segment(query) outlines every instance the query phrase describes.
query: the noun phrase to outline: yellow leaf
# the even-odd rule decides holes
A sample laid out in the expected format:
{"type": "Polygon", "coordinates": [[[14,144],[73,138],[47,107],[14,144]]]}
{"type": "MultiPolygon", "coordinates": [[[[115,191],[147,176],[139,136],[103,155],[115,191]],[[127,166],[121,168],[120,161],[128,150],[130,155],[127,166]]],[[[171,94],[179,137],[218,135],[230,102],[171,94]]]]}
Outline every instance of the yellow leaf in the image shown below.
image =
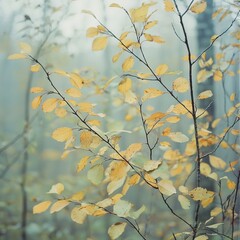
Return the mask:
{"type": "Polygon", "coordinates": [[[159,36],[152,36],[152,41],[156,43],[163,44],[161,43],[165,43],[165,40],[159,36]]]}
{"type": "Polygon", "coordinates": [[[13,54],[7,57],[9,58],[7,59],[12,60],[23,59],[27,58],[27,55],[23,54],[13,54]]]}
{"type": "Polygon", "coordinates": [[[61,194],[64,190],[64,185],[62,183],[58,183],[54,185],[52,185],[52,186],[48,193],[52,193],[61,194]]]}
{"type": "Polygon", "coordinates": [[[90,156],[86,156],[84,157],[83,157],[77,165],[77,171],[78,173],[84,169],[87,164],[89,157],[90,156]]]}
{"type": "Polygon", "coordinates": [[[22,52],[30,54],[32,52],[32,48],[29,44],[24,42],[20,42],[19,46],[20,44],[20,48],[22,52]]]}
{"type": "Polygon", "coordinates": [[[82,102],[78,104],[79,108],[80,113],[81,112],[85,112],[90,114],[91,113],[92,113],[94,105],[92,103],[86,102],[82,102]]]}
{"type": "Polygon", "coordinates": [[[230,96],[230,101],[234,101],[236,96],[236,93],[232,93],[230,96]]]}
{"type": "Polygon", "coordinates": [[[142,143],[134,143],[130,145],[125,152],[125,156],[127,160],[129,160],[133,157],[135,153],[139,152],[142,148],[142,143]]]}
{"type": "Polygon", "coordinates": [[[55,113],[58,117],[62,118],[66,116],[67,115],[67,111],[63,108],[56,108],[55,113]]]}
{"type": "Polygon", "coordinates": [[[200,0],[196,2],[191,6],[190,10],[194,13],[199,14],[205,11],[207,7],[207,3],[206,0],[200,0]]]}
{"type": "Polygon", "coordinates": [[[86,219],[87,215],[87,213],[85,209],[81,207],[76,207],[72,209],[71,214],[71,219],[75,222],[79,224],[83,224],[85,219],[86,219]]]}
{"type": "Polygon", "coordinates": [[[99,37],[95,38],[92,44],[92,50],[95,51],[103,50],[107,45],[108,41],[108,37],[106,36],[102,36],[104,37],[99,37]]]}
{"type": "Polygon", "coordinates": [[[211,210],[210,215],[212,217],[214,217],[218,215],[222,212],[222,208],[218,207],[215,207],[215,208],[211,210]]]}
{"type": "Polygon", "coordinates": [[[112,62],[114,63],[118,61],[123,52],[121,51],[119,52],[112,57],[112,62]]]}
{"type": "Polygon", "coordinates": [[[118,189],[124,184],[125,178],[126,177],[124,177],[120,179],[115,181],[112,181],[108,184],[107,189],[107,193],[110,195],[111,194],[118,189]]]}
{"type": "Polygon", "coordinates": [[[189,84],[188,80],[182,77],[181,77],[177,78],[177,79],[173,81],[173,90],[177,91],[178,92],[185,92],[189,90],[189,84]]]}
{"type": "Polygon", "coordinates": [[[73,86],[77,88],[82,88],[83,84],[84,84],[84,80],[79,74],[75,73],[70,73],[69,78],[70,76],[70,81],[73,86]]]}
{"type": "Polygon", "coordinates": [[[41,103],[42,97],[43,96],[36,96],[32,101],[32,103],[31,104],[33,109],[34,109],[38,108],[41,103]]]}
{"type": "Polygon", "coordinates": [[[56,202],[51,206],[50,213],[53,214],[51,213],[57,212],[61,210],[70,204],[71,203],[67,200],[60,200],[56,202]]]}
{"type": "Polygon", "coordinates": [[[166,118],[166,121],[170,123],[176,123],[180,121],[180,117],[177,116],[174,116],[166,118]]]}
{"type": "Polygon", "coordinates": [[[113,3],[109,5],[109,7],[122,8],[119,4],[115,3],[113,3]]]}
{"type": "Polygon", "coordinates": [[[216,128],[216,127],[219,123],[221,120],[220,118],[216,119],[215,119],[212,124],[212,128],[216,128]]]}
{"type": "Polygon", "coordinates": [[[124,231],[127,224],[128,223],[123,222],[119,222],[117,223],[116,223],[112,225],[111,226],[108,230],[108,233],[111,239],[114,239],[112,240],[116,239],[121,236],[124,231]]]}
{"type": "Polygon", "coordinates": [[[158,182],[158,188],[161,193],[167,196],[171,196],[171,195],[176,193],[176,190],[174,186],[173,185],[172,181],[165,179],[158,182]]]}
{"type": "Polygon", "coordinates": [[[38,72],[41,68],[42,67],[38,64],[35,64],[31,66],[30,70],[33,72],[38,72]]]}
{"type": "Polygon", "coordinates": [[[58,99],[54,98],[50,98],[46,100],[45,100],[42,106],[43,113],[44,112],[51,112],[55,109],[57,105],[58,99]]]}
{"type": "Polygon", "coordinates": [[[157,24],[159,22],[156,20],[152,21],[147,22],[145,26],[144,27],[145,30],[147,30],[151,28],[157,24]]]}
{"type": "Polygon", "coordinates": [[[207,176],[211,174],[211,166],[210,168],[209,164],[202,162],[200,164],[200,170],[201,174],[207,176]]]}
{"type": "Polygon", "coordinates": [[[207,190],[207,189],[199,187],[195,188],[193,190],[189,191],[189,194],[192,199],[196,201],[200,200],[200,201],[211,198],[214,194],[213,192],[207,190]]]}
{"type": "Polygon", "coordinates": [[[158,66],[155,71],[156,75],[159,75],[157,76],[162,75],[166,73],[168,69],[168,65],[164,64],[162,64],[158,66]]]}
{"type": "Polygon", "coordinates": [[[133,66],[134,64],[134,60],[133,56],[130,56],[123,62],[122,67],[123,71],[125,71],[125,72],[130,70],[133,66]]]}
{"type": "Polygon", "coordinates": [[[84,192],[78,192],[76,193],[71,196],[71,200],[74,201],[81,201],[84,197],[85,196],[84,192]]]}
{"type": "Polygon", "coordinates": [[[180,132],[170,132],[168,135],[169,139],[170,137],[172,141],[181,143],[189,141],[189,138],[187,136],[180,132]]]}
{"type": "MultiPolygon", "coordinates": [[[[189,56],[188,55],[184,55],[186,56],[182,57],[182,60],[185,61],[189,61],[189,56]]],[[[190,57],[191,60],[195,60],[196,59],[196,55],[191,54],[190,57]]]]}
{"type": "Polygon", "coordinates": [[[214,73],[213,77],[215,81],[221,81],[223,77],[223,73],[219,70],[216,70],[214,73]]]}
{"type": "Polygon", "coordinates": [[[226,162],[221,159],[221,158],[211,155],[209,157],[210,164],[215,168],[220,169],[224,169],[226,166],[226,162]]]}
{"type": "Polygon", "coordinates": [[[30,90],[31,93],[40,93],[44,91],[44,89],[40,87],[32,87],[30,90]]]}
{"type": "Polygon", "coordinates": [[[182,103],[187,109],[184,108],[180,103],[174,106],[173,111],[174,113],[179,114],[185,114],[189,111],[186,110],[188,109],[190,111],[192,111],[192,105],[190,100],[186,100],[182,101],[182,103]]]}
{"type": "Polygon", "coordinates": [[[100,164],[93,166],[88,172],[87,176],[88,180],[90,180],[91,183],[95,185],[99,185],[102,181],[104,176],[104,169],[102,165],[100,164]]]}
{"type": "Polygon", "coordinates": [[[198,99],[205,99],[213,96],[213,94],[211,90],[207,90],[205,91],[200,93],[198,97],[198,99]]]}
{"type": "Polygon", "coordinates": [[[46,201],[42,202],[38,204],[33,207],[33,214],[38,214],[44,212],[48,209],[51,204],[51,201],[46,201]]]}
{"type": "Polygon", "coordinates": [[[136,185],[139,181],[140,180],[140,176],[137,174],[135,174],[131,176],[128,181],[128,184],[132,186],[132,185],[136,185]]]}
{"type": "Polygon", "coordinates": [[[125,94],[127,92],[131,90],[132,84],[132,80],[129,78],[125,78],[119,83],[118,87],[118,91],[123,94],[125,94]]]}
{"type": "Polygon", "coordinates": [[[69,96],[74,97],[80,97],[81,95],[81,93],[78,89],[74,88],[70,88],[65,91],[69,96]]]}
{"type": "Polygon", "coordinates": [[[87,30],[86,36],[89,38],[91,38],[97,36],[99,33],[99,29],[95,27],[91,27],[87,29],[87,30]]]}
{"type": "Polygon", "coordinates": [[[72,129],[67,127],[61,127],[63,128],[59,128],[54,131],[51,136],[53,136],[51,137],[57,141],[62,142],[64,142],[70,139],[73,135],[72,129]]]}
{"type": "Polygon", "coordinates": [[[207,240],[208,238],[208,236],[206,235],[201,235],[197,237],[193,240],[207,240]]]}
{"type": "Polygon", "coordinates": [[[149,8],[149,5],[147,4],[143,5],[141,7],[134,9],[133,8],[130,12],[131,18],[133,22],[144,22],[146,20],[149,8]]]}
{"type": "Polygon", "coordinates": [[[172,0],[164,0],[165,10],[168,12],[174,12],[175,8],[174,3],[173,4],[172,0]]]}
{"type": "Polygon", "coordinates": [[[91,144],[93,139],[92,133],[88,131],[82,131],[80,134],[80,142],[83,147],[86,148],[90,147],[91,144]]]}
{"type": "Polygon", "coordinates": [[[148,88],[144,90],[144,96],[142,97],[142,101],[146,101],[145,100],[157,97],[162,95],[166,92],[163,92],[155,88],[148,88]]]}
{"type": "Polygon", "coordinates": [[[204,82],[210,77],[213,75],[212,71],[208,71],[205,69],[203,69],[199,71],[197,75],[197,82],[200,83],[204,82]]]}
{"type": "Polygon", "coordinates": [[[162,163],[162,161],[159,161],[149,160],[145,162],[143,168],[144,170],[148,172],[151,171],[156,170],[162,163]]]}
{"type": "Polygon", "coordinates": [[[189,199],[182,195],[178,195],[178,201],[179,201],[182,208],[185,209],[189,209],[190,207],[190,203],[189,199]]]}
{"type": "Polygon", "coordinates": [[[228,189],[233,190],[236,188],[236,183],[235,182],[228,179],[227,181],[227,185],[228,189]]]}

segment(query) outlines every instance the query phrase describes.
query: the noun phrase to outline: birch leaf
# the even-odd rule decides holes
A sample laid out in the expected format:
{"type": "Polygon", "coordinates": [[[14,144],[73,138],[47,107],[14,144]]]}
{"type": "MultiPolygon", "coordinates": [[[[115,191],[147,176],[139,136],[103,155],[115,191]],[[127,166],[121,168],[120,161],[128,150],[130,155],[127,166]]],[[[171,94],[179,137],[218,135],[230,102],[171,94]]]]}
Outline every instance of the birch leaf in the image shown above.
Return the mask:
{"type": "Polygon", "coordinates": [[[213,96],[213,94],[211,90],[207,90],[205,91],[200,93],[198,97],[198,99],[205,99],[213,96]]]}
{"type": "Polygon", "coordinates": [[[213,155],[210,155],[209,158],[210,164],[215,168],[220,169],[224,169],[226,166],[226,162],[224,161],[220,158],[213,155]]]}
{"type": "Polygon", "coordinates": [[[51,204],[51,201],[46,201],[42,202],[38,204],[33,207],[33,214],[38,214],[44,212],[48,209],[51,204]]]}
{"type": "Polygon", "coordinates": [[[171,195],[176,193],[176,190],[172,183],[172,181],[168,180],[164,180],[166,179],[159,181],[158,184],[158,188],[161,193],[167,196],[171,196],[171,195]]]}
{"type": "Polygon", "coordinates": [[[56,141],[63,142],[64,142],[71,138],[73,135],[72,129],[67,127],[61,127],[63,128],[59,128],[55,130],[52,134],[52,138],[56,140],[56,141]]]}
{"type": "Polygon", "coordinates": [[[168,65],[164,64],[162,64],[158,66],[155,71],[156,75],[160,76],[161,75],[165,74],[166,73],[168,69],[168,65]]]}
{"type": "Polygon", "coordinates": [[[178,200],[182,208],[185,209],[185,210],[190,208],[190,200],[184,196],[183,195],[179,195],[178,198],[178,200]]]}
{"type": "Polygon", "coordinates": [[[99,185],[102,181],[104,176],[104,169],[102,165],[100,164],[93,166],[88,172],[87,176],[88,180],[90,180],[91,183],[95,185],[99,185]]]}
{"type": "Polygon", "coordinates": [[[185,92],[189,90],[189,84],[188,80],[182,77],[177,78],[175,81],[174,79],[173,85],[172,87],[174,88],[172,89],[178,92],[182,92],[181,93],[185,92]]]}
{"type": "Polygon", "coordinates": [[[125,72],[130,70],[133,66],[134,64],[134,60],[133,56],[130,56],[123,62],[122,67],[123,71],[125,71],[125,72]]]}
{"type": "Polygon", "coordinates": [[[50,212],[51,214],[55,212],[58,212],[70,204],[71,203],[67,200],[60,200],[56,202],[52,205],[52,206],[50,210],[50,212]]]}
{"type": "Polygon", "coordinates": [[[42,106],[43,113],[44,112],[51,112],[55,109],[57,105],[58,99],[54,98],[50,98],[46,100],[45,100],[42,106]]]}
{"type": "Polygon", "coordinates": [[[124,231],[127,224],[128,223],[123,222],[119,222],[117,223],[116,223],[110,226],[109,230],[108,228],[108,233],[111,239],[114,239],[112,240],[116,239],[122,235],[124,231]]]}
{"type": "Polygon", "coordinates": [[[102,36],[104,37],[99,37],[95,38],[92,44],[92,50],[94,51],[98,51],[102,50],[106,47],[108,42],[108,37],[106,36],[102,36]]]}
{"type": "Polygon", "coordinates": [[[174,12],[175,8],[174,4],[172,0],[164,0],[165,10],[165,11],[170,12],[174,12]]]}
{"type": "Polygon", "coordinates": [[[194,13],[199,14],[205,11],[207,7],[207,3],[206,0],[201,0],[196,2],[191,6],[190,10],[194,13]]]}
{"type": "Polygon", "coordinates": [[[48,193],[52,193],[61,194],[64,190],[64,185],[62,183],[58,183],[54,185],[52,185],[52,186],[48,193]]]}
{"type": "Polygon", "coordinates": [[[31,105],[33,109],[34,109],[38,108],[41,103],[42,97],[43,96],[36,96],[32,101],[31,105]]]}

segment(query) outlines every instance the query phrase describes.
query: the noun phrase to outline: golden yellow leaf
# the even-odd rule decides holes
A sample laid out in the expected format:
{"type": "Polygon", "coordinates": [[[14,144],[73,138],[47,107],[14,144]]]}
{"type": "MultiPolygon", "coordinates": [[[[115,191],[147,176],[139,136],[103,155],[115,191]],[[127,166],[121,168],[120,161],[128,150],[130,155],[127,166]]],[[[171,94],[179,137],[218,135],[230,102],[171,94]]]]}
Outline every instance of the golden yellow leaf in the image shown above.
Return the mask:
{"type": "Polygon", "coordinates": [[[130,145],[125,152],[125,156],[127,160],[129,160],[133,157],[135,153],[139,152],[142,148],[142,143],[134,143],[130,145]]]}
{"type": "Polygon", "coordinates": [[[226,162],[224,161],[220,158],[213,155],[210,155],[209,158],[210,164],[215,168],[220,169],[224,169],[226,166],[226,162]]]}
{"type": "Polygon", "coordinates": [[[32,48],[29,44],[24,42],[20,42],[19,45],[22,52],[30,54],[32,52],[32,48]]]}
{"type": "Polygon", "coordinates": [[[223,77],[223,74],[221,70],[216,70],[214,73],[213,77],[215,81],[221,81],[223,77]]]}
{"type": "Polygon", "coordinates": [[[214,217],[218,215],[222,212],[222,208],[218,207],[215,207],[215,208],[211,210],[210,215],[212,217],[214,217]]]}
{"type": "Polygon", "coordinates": [[[233,190],[236,188],[236,183],[235,182],[228,179],[227,181],[227,185],[228,189],[233,190]]]}
{"type": "Polygon", "coordinates": [[[166,118],[166,121],[170,123],[176,123],[180,121],[180,117],[176,116],[173,116],[166,118]]]}
{"type": "Polygon", "coordinates": [[[157,121],[166,116],[166,114],[162,112],[157,112],[155,113],[154,113],[146,119],[148,120],[146,121],[157,121]]]}
{"type": "Polygon", "coordinates": [[[45,100],[42,105],[42,108],[43,112],[51,112],[56,108],[58,101],[58,99],[54,98],[50,98],[46,100],[45,100]]]}
{"type": "Polygon", "coordinates": [[[90,156],[86,156],[84,157],[83,157],[77,165],[77,171],[78,173],[84,169],[87,164],[89,157],[90,156]]]}
{"type": "Polygon", "coordinates": [[[190,111],[192,111],[192,105],[190,100],[184,100],[183,102],[182,100],[182,104],[187,108],[184,108],[180,103],[174,106],[173,110],[172,111],[177,114],[186,114],[188,112],[187,109],[190,111]]]}
{"type": "Polygon", "coordinates": [[[38,204],[33,207],[33,214],[38,214],[44,212],[48,209],[51,204],[51,201],[46,201],[42,202],[38,204]]]}
{"type": "Polygon", "coordinates": [[[84,192],[78,192],[74,194],[73,194],[70,199],[73,201],[80,201],[84,198],[85,194],[84,192]]]}
{"type": "Polygon", "coordinates": [[[165,179],[161,180],[158,183],[158,188],[161,193],[167,196],[171,196],[171,195],[176,193],[176,190],[174,186],[173,185],[172,181],[165,179]]]}
{"type": "Polygon", "coordinates": [[[87,30],[86,35],[89,39],[90,38],[97,36],[99,33],[99,29],[95,27],[89,27],[87,30]]]}
{"type": "Polygon", "coordinates": [[[112,57],[112,62],[114,63],[118,61],[123,52],[121,51],[117,53],[112,57]]]}
{"type": "Polygon", "coordinates": [[[119,83],[118,87],[118,91],[123,94],[125,94],[127,92],[131,90],[132,84],[132,80],[129,78],[125,78],[119,83]]]}
{"type": "Polygon", "coordinates": [[[168,69],[168,65],[164,64],[162,64],[158,66],[155,71],[156,75],[159,75],[157,76],[162,75],[166,73],[168,69]]]}
{"type": "Polygon", "coordinates": [[[190,207],[190,200],[184,196],[182,195],[178,195],[178,200],[180,204],[183,209],[189,209],[190,207]]]}
{"type": "Polygon", "coordinates": [[[215,119],[212,124],[212,128],[216,128],[216,127],[219,123],[221,120],[220,118],[216,119],[215,119]]]}
{"type": "Polygon", "coordinates": [[[50,211],[51,214],[55,212],[57,212],[61,210],[70,204],[71,203],[67,200],[60,200],[56,202],[51,206],[50,211]]]}
{"type": "Polygon", "coordinates": [[[149,8],[149,5],[147,4],[144,5],[144,3],[142,6],[138,8],[132,9],[130,11],[131,18],[133,22],[144,22],[146,20],[149,8]]]}
{"type": "Polygon", "coordinates": [[[27,55],[25,54],[12,54],[8,56],[8,59],[11,60],[23,59],[27,58],[27,55]]]}
{"type": "Polygon", "coordinates": [[[148,88],[144,90],[144,96],[142,97],[142,101],[146,101],[148,99],[154,98],[160,96],[164,94],[166,92],[162,92],[162,91],[155,88],[148,88]]]}
{"type": "Polygon", "coordinates": [[[213,96],[213,94],[211,90],[207,90],[202,92],[198,95],[198,99],[205,99],[213,96]]]}
{"type": "Polygon", "coordinates": [[[166,160],[175,161],[179,160],[182,156],[178,150],[174,150],[170,149],[166,151],[165,152],[163,156],[166,160]]]}
{"type": "Polygon", "coordinates": [[[205,69],[203,69],[199,71],[197,75],[197,82],[200,83],[205,82],[209,77],[213,76],[213,75],[212,71],[208,71],[205,69]]]}
{"type": "Polygon", "coordinates": [[[190,10],[194,13],[199,14],[205,11],[207,7],[207,3],[206,0],[200,0],[196,2],[191,6],[190,10]]]}
{"type": "Polygon", "coordinates": [[[85,219],[86,219],[87,215],[87,213],[85,209],[81,207],[74,207],[71,212],[71,219],[75,222],[79,224],[83,224],[85,219]]]}
{"type": "Polygon", "coordinates": [[[145,30],[147,30],[151,28],[157,24],[159,22],[156,20],[152,21],[147,22],[145,26],[144,27],[145,30]]]}
{"type": "Polygon", "coordinates": [[[139,182],[140,179],[140,176],[137,174],[135,174],[131,176],[128,181],[129,185],[132,185],[130,186],[135,185],[139,182]]]}
{"type": "Polygon", "coordinates": [[[127,224],[128,223],[123,222],[120,222],[116,223],[110,226],[110,228],[108,230],[108,234],[110,237],[110,238],[114,240],[115,239],[116,239],[122,235],[124,231],[127,224]]]}
{"type": "Polygon", "coordinates": [[[43,96],[36,96],[32,101],[31,105],[33,109],[34,109],[38,108],[41,103],[42,97],[43,96]]]}
{"type": "Polygon", "coordinates": [[[172,141],[176,142],[181,143],[189,141],[189,138],[187,136],[180,132],[171,132],[167,135],[172,141]]]}
{"type": "Polygon", "coordinates": [[[79,74],[75,73],[70,73],[69,75],[71,84],[75,87],[78,88],[82,88],[82,87],[84,84],[84,80],[79,74]]]}
{"type": "Polygon", "coordinates": [[[62,142],[64,142],[70,139],[71,137],[72,139],[73,133],[73,132],[71,128],[65,127],[61,127],[63,128],[59,128],[54,131],[51,136],[53,136],[51,137],[57,141],[62,142]]]}
{"type": "Polygon", "coordinates": [[[55,109],[55,113],[58,117],[62,118],[66,116],[67,115],[67,111],[63,108],[57,108],[55,109]]]}
{"type": "Polygon", "coordinates": [[[54,185],[52,185],[52,186],[48,193],[50,193],[61,194],[64,190],[64,185],[62,183],[58,183],[54,185]]]}
{"type": "Polygon", "coordinates": [[[133,56],[130,56],[126,59],[125,60],[122,65],[123,72],[124,70],[125,72],[130,70],[133,66],[134,64],[134,60],[133,56]]]}
{"type": "Polygon", "coordinates": [[[45,90],[41,87],[32,87],[30,90],[31,93],[40,93],[44,91],[45,90]]]}
{"type": "Polygon", "coordinates": [[[108,37],[106,36],[101,36],[103,37],[99,37],[95,38],[92,44],[92,50],[95,51],[103,50],[107,45],[108,41],[108,37]]]}
{"type": "Polygon", "coordinates": [[[70,88],[65,91],[69,96],[78,98],[79,97],[81,96],[81,91],[80,93],[79,89],[74,88],[70,88]]]}
{"type": "Polygon", "coordinates": [[[158,186],[155,179],[148,173],[145,173],[144,178],[146,182],[155,188],[159,187],[158,186]]]}
{"type": "Polygon", "coordinates": [[[177,78],[177,79],[173,81],[173,90],[177,91],[178,92],[185,92],[189,90],[189,81],[186,79],[182,77],[181,77],[177,78]]]}
{"type": "Polygon", "coordinates": [[[164,0],[165,10],[165,11],[170,12],[174,12],[175,8],[174,4],[172,0],[164,0]]]}
{"type": "Polygon", "coordinates": [[[159,36],[152,36],[152,41],[156,43],[163,44],[161,43],[165,43],[165,40],[159,36]]]}
{"type": "Polygon", "coordinates": [[[86,148],[90,147],[91,144],[93,139],[92,133],[88,131],[82,131],[80,134],[80,142],[83,147],[86,148]]]}
{"type": "Polygon", "coordinates": [[[91,114],[93,110],[94,104],[93,104],[89,102],[82,102],[78,104],[79,108],[80,113],[81,112],[85,112],[90,114],[90,112],[91,114]]]}
{"type": "Polygon", "coordinates": [[[209,191],[205,188],[198,187],[196,188],[192,189],[194,190],[189,191],[189,194],[192,199],[196,201],[200,200],[200,201],[211,198],[214,194],[213,192],[209,191]]]}
{"type": "Polygon", "coordinates": [[[33,72],[38,72],[41,68],[42,67],[38,64],[35,64],[31,66],[30,70],[33,72]]]}
{"type": "Polygon", "coordinates": [[[103,200],[96,203],[97,206],[104,208],[111,206],[113,204],[113,200],[109,198],[107,198],[103,200]]]}

